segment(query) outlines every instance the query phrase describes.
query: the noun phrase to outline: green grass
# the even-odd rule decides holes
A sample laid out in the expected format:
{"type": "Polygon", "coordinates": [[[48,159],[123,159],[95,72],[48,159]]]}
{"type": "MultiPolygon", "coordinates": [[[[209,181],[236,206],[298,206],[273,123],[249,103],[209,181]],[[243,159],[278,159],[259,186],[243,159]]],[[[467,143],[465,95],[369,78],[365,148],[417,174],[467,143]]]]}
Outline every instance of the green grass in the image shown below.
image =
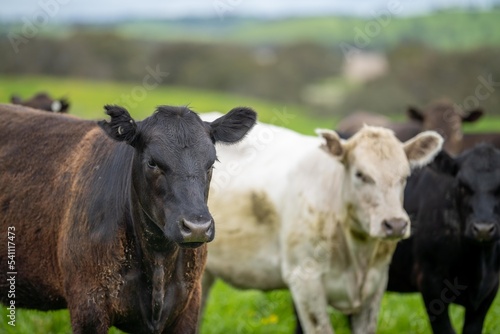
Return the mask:
{"type": "MultiPolygon", "coordinates": [[[[253,290],[243,291],[234,289],[219,281],[214,286],[208,304],[206,317],[203,323],[202,334],[249,333],[293,333],[294,323],[290,294],[286,291],[276,291],[265,293],[253,290]]],[[[377,334],[414,333],[431,333],[429,322],[420,295],[415,293],[409,294],[386,293],[383,299],[378,324],[377,334]]],[[[483,334],[495,334],[500,332],[500,294],[487,315],[483,334]]],[[[331,309],[331,321],[337,334],[349,334],[347,318],[337,311],[331,309]]],[[[463,322],[464,314],[463,307],[451,305],[450,315],[455,328],[459,333],[463,322]]]]}
{"type": "MultiPolygon", "coordinates": [[[[295,325],[292,310],[291,298],[288,291],[274,291],[266,293],[254,290],[237,290],[219,281],[214,286],[207,307],[201,334],[247,334],[256,333],[263,334],[292,333],[295,325]]],[[[383,299],[378,324],[377,334],[411,333],[416,334],[431,333],[428,319],[419,294],[404,294],[386,293],[383,299]]],[[[5,320],[7,313],[3,306],[0,312],[1,319],[0,323],[0,334],[65,334],[71,332],[68,314],[67,310],[47,312],[20,310],[16,310],[16,327],[9,326],[5,320]]],[[[487,314],[483,334],[496,334],[500,332],[500,294],[487,314]]],[[[347,318],[331,308],[331,321],[337,334],[349,334],[347,318]]],[[[460,306],[452,305],[450,313],[455,330],[459,333],[463,323],[464,311],[460,306]]],[[[113,328],[109,333],[116,334],[121,332],[113,328]]]]}
{"type": "Polygon", "coordinates": [[[126,107],[134,118],[142,119],[150,115],[158,105],[187,105],[199,113],[217,111],[224,113],[237,106],[249,106],[256,110],[260,121],[288,127],[305,134],[313,134],[316,127],[331,128],[334,123],[334,118],[321,119],[309,117],[307,110],[301,107],[284,103],[274,102],[211,91],[181,87],[161,86],[148,91],[142,87],[142,82],[123,83],[105,82],[62,78],[44,77],[12,77],[0,76],[0,103],[9,103],[11,94],[19,94],[23,98],[31,97],[35,93],[41,91],[47,91],[54,97],[67,96],[71,104],[70,113],[81,117],[93,119],[101,119],[105,117],[103,110],[104,104],[117,104],[126,107]],[[142,88],[146,95],[139,95],[142,88]],[[124,98],[127,94],[131,98],[124,98]]]}
{"type": "MultiPolygon", "coordinates": [[[[253,290],[243,291],[234,289],[219,281],[212,290],[201,334],[273,333],[292,333],[294,324],[290,294],[286,291],[275,291],[267,293],[253,290]]],[[[146,97],[134,106],[129,106],[131,114],[139,120],[151,114],[156,105],[163,104],[183,105],[189,103],[192,108],[201,112],[218,110],[224,112],[237,105],[247,105],[255,108],[259,113],[259,118],[263,121],[285,125],[298,131],[312,134],[314,127],[333,127],[334,119],[321,120],[310,117],[305,109],[301,107],[242,97],[216,92],[175,87],[159,87],[148,92],[146,97]],[[285,122],[276,117],[285,110],[294,116],[285,122]]],[[[12,93],[17,93],[24,97],[30,96],[35,92],[44,90],[56,96],[67,95],[72,104],[71,113],[86,118],[99,119],[104,117],[102,105],[120,100],[120,94],[129,94],[137,84],[131,83],[127,84],[44,77],[5,77],[0,77],[0,102],[7,102],[12,93]]],[[[379,321],[378,334],[409,333],[430,333],[428,321],[420,296],[416,294],[403,295],[387,293],[383,300],[379,321]]],[[[16,310],[16,327],[7,326],[7,310],[3,306],[0,310],[0,334],[65,334],[71,332],[68,311],[43,312],[24,310],[16,310]]],[[[484,333],[496,334],[500,332],[500,296],[498,296],[487,316],[484,333]]],[[[331,319],[337,334],[349,334],[346,317],[331,309],[331,319]]],[[[483,131],[499,129],[500,119],[486,118],[470,129],[483,131]]],[[[454,325],[457,330],[461,327],[463,320],[463,308],[452,305],[451,313],[454,325]]],[[[114,328],[110,333],[121,333],[114,328]]]]}

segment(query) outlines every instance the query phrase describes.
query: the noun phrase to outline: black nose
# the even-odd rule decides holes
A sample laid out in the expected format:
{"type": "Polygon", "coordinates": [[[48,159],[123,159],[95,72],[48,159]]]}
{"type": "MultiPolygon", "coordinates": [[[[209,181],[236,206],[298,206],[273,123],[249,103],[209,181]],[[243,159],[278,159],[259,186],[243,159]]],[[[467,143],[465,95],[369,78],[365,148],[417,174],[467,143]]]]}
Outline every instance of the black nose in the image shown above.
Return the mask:
{"type": "Polygon", "coordinates": [[[496,225],[491,223],[476,223],[472,225],[472,230],[474,238],[479,241],[490,241],[494,236],[496,232],[496,225]]]}
{"type": "Polygon", "coordinates": [[[387,237],[402,237],[405,233],[407,229],[408,225],[408,221],[404,219],[400,218],[394,218],[396,219],[384,220],[382,223],[382,228],[387,237]]]}
{"type": "Polygon", "coordinates": [[[200,221],[192,221],[185,219],[181,219],[181,221],[179,222],[181,234],[183,238],[183,243],[202,243],[212,241],[214,236],[214,227],[213,220],[211,219],[200,221]]]}

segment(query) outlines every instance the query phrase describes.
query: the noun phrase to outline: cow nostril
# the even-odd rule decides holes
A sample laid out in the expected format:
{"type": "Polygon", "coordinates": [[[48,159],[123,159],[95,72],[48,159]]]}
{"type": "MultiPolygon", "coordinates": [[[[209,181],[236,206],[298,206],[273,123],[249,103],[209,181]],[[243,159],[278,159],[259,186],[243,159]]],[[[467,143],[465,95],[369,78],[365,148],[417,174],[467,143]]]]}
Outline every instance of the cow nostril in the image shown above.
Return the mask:
{"type": "Polygon", "coordinates": [[[202,222],[193,222],[189,220],[185,219],[182,219],[179,225],[182,233],[187,236],[192,236],[209,234],[210,232],[213,228],[212,220],[210,219],[206,221],[202,222]]]}
{"type": "Polygon", "coordinates": [[[487,230],[487,231],[490,235],[494,233],[496,229],[496,226],[495,225],[491,225],[487,230]]]}
{"type": "Polygon", "coordinates": [[[473,224],[472,229],[474,237],[480,240],[488,240],[493,237],[496,232],[496,224],[478,223],[477,224],[473,224]]]}
{"type": "Polygon", "coordinates": [[[188,222],[184,219],[182,219],[181,222],[180,226],[182,230],[182,232],[187,233],[185,234],[190,234],[192,232],[190,227],[189,226],[189,222],[188,222]]]}
{"type": "Polygon", "coordinates": [[[396,237],[402,236],[406,233],[408,225],[408,221],[404,219],[399,218],[395,218],[397,219],[385,220],[382,223],[382,227],[385,232],[387,236],[398,236],[396,237]]]}

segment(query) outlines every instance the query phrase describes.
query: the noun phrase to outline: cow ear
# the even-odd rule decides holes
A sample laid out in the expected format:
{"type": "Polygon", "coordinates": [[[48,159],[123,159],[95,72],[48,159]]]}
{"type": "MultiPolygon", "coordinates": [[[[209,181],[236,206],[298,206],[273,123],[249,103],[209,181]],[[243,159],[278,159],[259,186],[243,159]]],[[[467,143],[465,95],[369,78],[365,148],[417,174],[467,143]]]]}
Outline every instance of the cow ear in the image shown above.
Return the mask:
{"type": "Polygon", "coordinates": [[[61,104],[61,108],[59,112],[63,113],[67,113],[69,109],[70,105],[69,101],[65,98],[61,98],[59,101],[61,104]]]}
{"type": "Polygon", "coordinates": [[[458,173],[458,164],[448,153],[443,150],[441,150],[436,156],[433,161],[429,164],[429,168],[439,173],[442,173],[454,176],[458,173]]]}
{"type": "Polygon", "coordinates": [[[443,139],[437,132],[433,131],[424,131],[416,136],[409,140],[404,143],[404,150],[409,162],[412,169],[417,167],[421,167],[429,163],[437,154],[442,148],[443,143],[443,139]]]}
{"type": "Polygon", "coordinates": [[[244,107],[235,107],[226,114],[218,118],[212,122],[205,122],[205,123],[209,130],[213,142],[236,143],[242,139],[256,123],[257,115],[255,111],[250,108],[244,107]]]}
{"type": "Polygon", "coordinates": [[[469,111],[466,111],[466,115],[462,116],[462,121],[465,122],[471,122],[471,123],[476,121],[482,117],[484,113],[482,109],[480,108],[472,110],[469,111]]]}
{"type": "Polygon", "coordinates": [[[22,103],[22,99],[17,95],[12,95],[10,99],[11,103],[14,104],[20,104],[22,103]]]}
{"type": "Polygon", "coordinates": [[[131,117],[127,110],[122,107],[114,105],[107,105],[104,107],[107,115],[108,115],[112,118],[109,122],[104,120],[98,122],[99,126],[106,132],[108,136],[118,141],[124,141],[133,146],[134,146],[136,141],[137,135],[137,126],[135,122],[131,117]]]}
{"type": "Polygon", "coordinates": [[[325,139],[325,143],[321,147],[322,149],[336,157],[342,157],[344,153],[343,141],[336,132],[328,129],[316,129],[316,133],[321,137],[325,139]]]}
{"type": "Polygon", "coordinates": [[[424,119],[423,114],[418,108],[411,106],[407,108],[407,114],[409,119],[412,120],[420,122],[423,122],[424,119]]]}

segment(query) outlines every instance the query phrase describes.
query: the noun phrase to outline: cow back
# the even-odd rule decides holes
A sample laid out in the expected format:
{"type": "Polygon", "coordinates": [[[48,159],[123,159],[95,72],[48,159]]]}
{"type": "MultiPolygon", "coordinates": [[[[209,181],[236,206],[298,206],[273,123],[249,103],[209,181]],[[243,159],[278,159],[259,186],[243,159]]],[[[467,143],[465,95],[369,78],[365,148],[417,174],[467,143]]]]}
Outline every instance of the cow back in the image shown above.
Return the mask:
{"type": "MultiPolygon", "coordinates": [[[[64,307],[65,303],[62,298],[62,287],[58,278],[60,274],[57,253],[57,242],[68,203],[68,194],[71,193],[72,177],[71,164],[80,141],[85,134],[96,126],[93,122],[80,120],[74,117],[45,113],[28,108],[0,104],[0,225],[6,232],[8,226],[15,226],[16,244],[33,245],[34,247],[19,249],[16,254],[16,268],[19,274],[16,284],[20,297],[16,299],[19,307],[23,305],[23,295],[31,297],[26,301],[30,306],[45,309],[64,307]],[[41,282],[36,287],[28,283],[34,281],[41,282]],[[53,300],[52,304],[44,302],[47,298],[53,300]]],[[[8,262],[0,255],[2,266],[2,277],[8,271],[3,267],[8,262]]],[[[2,285],[5,280],[1,277],[2,285]]]]}

